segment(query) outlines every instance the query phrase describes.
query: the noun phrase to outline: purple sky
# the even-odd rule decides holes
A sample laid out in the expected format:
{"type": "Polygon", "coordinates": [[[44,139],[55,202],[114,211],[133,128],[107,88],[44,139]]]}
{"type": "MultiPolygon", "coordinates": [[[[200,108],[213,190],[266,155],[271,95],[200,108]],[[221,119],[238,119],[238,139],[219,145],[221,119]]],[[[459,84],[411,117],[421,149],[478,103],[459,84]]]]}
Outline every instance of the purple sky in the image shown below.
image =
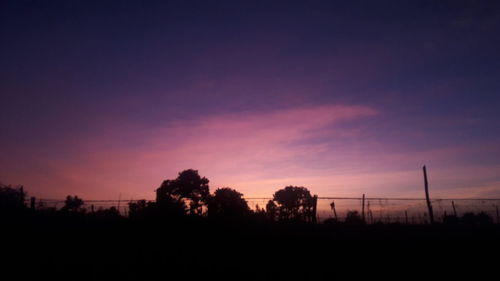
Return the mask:
{"type": "Polygon", "coordinates": [[[228,185],[249,196],[271,196],[274,191],[287,185],[305,186],[320,196],[423,196],[421,166],[428,165],[432,195],[440,197],[500,197],[500,6],[492,1],[148,1],[2,1],[0,5],[0,105],[0,182],[7,184],[23,184],[31,195],[47,198],[61,198],[69,194],[77,194],[85,199],[154,198],[153,190],[165,179],[174,178],[180,170],[194,168],[211,180],[211,190],[228,185]]]}

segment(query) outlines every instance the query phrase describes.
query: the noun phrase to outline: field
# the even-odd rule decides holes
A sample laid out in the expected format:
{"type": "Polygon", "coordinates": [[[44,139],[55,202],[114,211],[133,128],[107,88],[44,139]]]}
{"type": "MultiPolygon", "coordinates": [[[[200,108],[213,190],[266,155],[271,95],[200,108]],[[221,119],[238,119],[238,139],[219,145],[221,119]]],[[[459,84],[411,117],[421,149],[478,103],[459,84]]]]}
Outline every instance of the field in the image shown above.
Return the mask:
{"type": "Polygon", "coordinates": [[[40,280],[46,278],[72,280],[186,280],[206,279],[227,280],[331,280],[337,277],[353,279],[375,277],[380,278],[433,277],[450,278],[469,274],[475,278],[488,275],[495,271],[499,246],[500,228],[498,224],[453,225],[437,224],[433,225],[377,224],[372,225],[337,223],[327,224],[288,223],[253,221],[221,221],[195,217],[188,217],[176,219],[155,219],[135,221],[121,217],[101,217],[78,214],[66,214],[60,213],[46,214],[41,212],[13,220],[2,220],[2,253],[8,262],[3,264],[3,272],[13,273],[17,279],[40,280]]]}

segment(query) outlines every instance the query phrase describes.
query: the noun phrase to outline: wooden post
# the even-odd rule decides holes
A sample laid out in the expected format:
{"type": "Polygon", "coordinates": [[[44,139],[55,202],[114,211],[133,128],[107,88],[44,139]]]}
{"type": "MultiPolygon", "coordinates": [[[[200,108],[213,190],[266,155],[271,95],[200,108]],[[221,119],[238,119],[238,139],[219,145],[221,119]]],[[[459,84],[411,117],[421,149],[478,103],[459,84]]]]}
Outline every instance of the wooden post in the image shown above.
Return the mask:
{"type": "Polygon", "coordinates": [[[405,212],[405,223],[408,224],[408,214],[406,209],[405,212]]]}
{"type": "Polygon", "coordinates": [[[319,196],[315,195],[313,197],[313,202],[312,217],[312,221],[313,223],[317,223],[317,203],[318,197],[319,196]]]}
{"type": "Polygon", "coordinates": [[[332,203],[330,205],[334,213],[335,220],[339,220],[338,219],[337,215],[334,201],[332,201],[332,203]]]}
{"type": "Polygon", "coordinates": [[[455,218],[456,216],[457,218],[457,213],[456,208],[454,202],[455,201],[452,201],[452,205],[455,218]]]}
{"type": "Polygon", "coordinates": [[[95,205],[91,204],[91,213],[94,213],[94,206],[95,205]]]}
{"type": "Polygon", "coordinates": [[[424,164],[423,169],[424,176],[425,190],[426,200],[429,213],[429,217],[431,225],[432,224],[434,224],[434,217],[431,203],[429,195],[428,186],[428,181],[426,167],[424,164]]]}
{"type": "Polygon", "coordinates": [[[365,194],[363,194],[362,197],[362,219],[364,223],[365,221],[365,194]]]}

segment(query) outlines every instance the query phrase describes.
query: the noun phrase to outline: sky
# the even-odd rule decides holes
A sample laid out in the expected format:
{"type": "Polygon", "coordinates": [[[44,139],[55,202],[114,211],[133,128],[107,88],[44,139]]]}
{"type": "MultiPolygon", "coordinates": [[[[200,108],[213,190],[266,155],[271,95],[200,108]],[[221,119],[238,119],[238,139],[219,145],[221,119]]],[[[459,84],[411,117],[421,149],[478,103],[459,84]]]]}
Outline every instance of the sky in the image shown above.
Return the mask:
{"type": "Polygon", "coordinates": [[[0,1],[0,182],[13,185],[22,184],[31,196],[60,199],[71,193],[86,199],[153,199],[155,190],[163,180],[175,178],[180,171],[192,168],[210,180],[210,189],[229,186],[249,197],[270,197],[277,190],[289,185],[304,186],[319,196],[423,197],[422,165],[427,165],[431,196],[453,198],[500,198],[500,4],[495,1],[77,1],[32,1],[0,1]]]}

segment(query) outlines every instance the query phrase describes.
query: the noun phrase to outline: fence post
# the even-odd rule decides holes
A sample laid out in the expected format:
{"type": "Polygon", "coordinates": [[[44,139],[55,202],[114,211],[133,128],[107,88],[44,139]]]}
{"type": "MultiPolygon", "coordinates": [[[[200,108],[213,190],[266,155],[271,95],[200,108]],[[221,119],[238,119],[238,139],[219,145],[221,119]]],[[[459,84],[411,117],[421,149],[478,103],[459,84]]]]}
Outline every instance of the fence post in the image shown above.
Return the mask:
{"type": "Polygon", "coordinates": [[[425,191],[427,206],[428,207],[430,223],[433,224],[434,224],[434,219],[432,207],[431,202],[429,196],[428,185],[428,181],[426,167],[424,164],[423,169],[424,179],[425,187],[425,191]]]}
{"type": "Polygon", "coordinates": [[[362,197],[362,218],[364,224],[365,222],[365,194],[363,194],[362,197]]]}
{"type": "Polygon", "coordinates": [[[406,209],[405,212],[405,223],[408,224],[408,214],[406,209]]]}
{"type": "Polygon", "coordinates": [[[457,218],[457,213],[455,205],[453,199],[452,201],[452,205],[455,218],[456,216],[457,218]]]}

